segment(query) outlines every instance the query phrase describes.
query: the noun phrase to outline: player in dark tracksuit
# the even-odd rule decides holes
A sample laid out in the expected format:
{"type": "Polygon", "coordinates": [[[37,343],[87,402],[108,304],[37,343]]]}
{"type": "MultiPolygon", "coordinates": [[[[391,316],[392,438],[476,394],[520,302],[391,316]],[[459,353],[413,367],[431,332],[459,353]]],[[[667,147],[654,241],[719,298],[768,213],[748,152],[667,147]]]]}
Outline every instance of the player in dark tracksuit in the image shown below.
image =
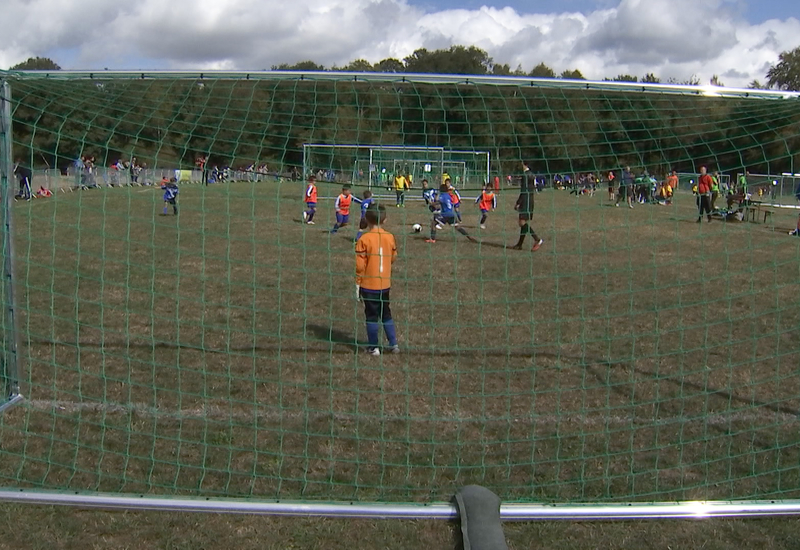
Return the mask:
{"type": "Polygon", "coordinates": [[[512,247],[515,250],[521,250],[527,233],[531,235],[534,241],[532,251],[537,251],[543,243],[543,239],[539,238],[535,231],[530,228],[529,222],[532,218],[532,214],[534,209],[535,174],[531,171],[528,162],[523,162],[523,175],[520,185],[520,193],[515,205],[515,208],[518,212],[520,231],[520,236],[516,245],[512,247]]]}
{"type": "Polygon", "coordinates": [[[30,169],[22,165],[20,160],[18,160],[14,169],[14,172],[17,176],[19,180],[19,193],[18,197],[25,200],[30,200],[32,195],[31,190],[32,173],[30,169]]]}

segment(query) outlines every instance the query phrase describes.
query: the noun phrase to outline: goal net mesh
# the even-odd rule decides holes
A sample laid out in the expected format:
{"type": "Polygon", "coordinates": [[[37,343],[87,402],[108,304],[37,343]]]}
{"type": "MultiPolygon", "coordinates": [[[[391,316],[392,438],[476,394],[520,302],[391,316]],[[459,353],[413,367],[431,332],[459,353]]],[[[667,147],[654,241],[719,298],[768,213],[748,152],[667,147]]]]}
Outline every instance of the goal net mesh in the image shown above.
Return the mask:
{"type": "Polygon", "coordinates": [[[460,485],[481,484],[518,503],[800,498],[800,344],[799,239],[786,235],[798,225],[794,194],[716,200],[712,221],[700,222],[691,183],[703,165],[726,176],[733,193],[740,174],[793,174],[800,165],[799,101],[760,94],[705,97],[697,91],[518,80],[426,83],[380,75],[358,77],[214,74],[207,76],[0,73],[10,83],[14,157],[4,159],[3,197],[13,196],[14,235],[14,281],[19,332],[6,322],[3,341],[20,337],[22,403],[0,414],[0,486],[14,488],[188,496],[418,503],[447,500],[460,485]],[[356,301],[354,245],[359,206],[353,205],[349,224],[333,235],[333,199],[347,182],[359,198],[381,173],[407,169],[414,177],[406,208],[396,209],[393,193],[382,199],[399,248],[390,293],[401,354],[366,355],[363,304],[356,301]],[[446,227],[428,244],[431,213],[421,201],[420,178],[447,169],[462,177],[461,226],[477,243],[446,227]],[[516,251],[521,229],[516,203],[525,160],[541,185],[528,227],[544,242],[535,253],[531,234],[516,251]],[[303,222],[305,179],[323,170],[314,226],[303,222]],[[607,173],[615,171],[614,196],[626,165],[638,180],[631,206],[608,193],[607,173]],[[475,203],[483,183],[498,179],[497,206],[484,221],[475,203]],[[660,183],[672,169],[683,175],[672,198],[653,193],[644,171],[660,183]],[[8,171],[17,163],[32,170],[32,201],[8,171]],[[175,215],[160,182],[177,174],[179,191],[175,215]],[[734,221],[740,206],[750,222],[734,221]]]}

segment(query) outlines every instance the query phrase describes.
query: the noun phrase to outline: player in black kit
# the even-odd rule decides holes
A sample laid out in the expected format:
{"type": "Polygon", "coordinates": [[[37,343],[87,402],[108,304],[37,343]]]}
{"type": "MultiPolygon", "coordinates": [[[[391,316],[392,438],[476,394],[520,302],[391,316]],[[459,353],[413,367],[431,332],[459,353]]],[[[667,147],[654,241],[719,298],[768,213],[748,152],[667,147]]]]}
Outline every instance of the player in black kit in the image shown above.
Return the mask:
{"type": "Polygon", "coordinates": [[[531,250],[535,252],[541,247],[544,241],[530,228],[529,221],[531,221],[534,208],[534,194],[536,189],[535,180],[535,176],[531,170],[528,162],[522,162],[523,172],[522,180],[520,184],[520,193],[516,203],[515,208],[518,212],[520,231],[520,236],[517,244],[511,248],[515,250],[522,250],[523,243],[527,234],[530,234],[534,242],[531,250]]]}

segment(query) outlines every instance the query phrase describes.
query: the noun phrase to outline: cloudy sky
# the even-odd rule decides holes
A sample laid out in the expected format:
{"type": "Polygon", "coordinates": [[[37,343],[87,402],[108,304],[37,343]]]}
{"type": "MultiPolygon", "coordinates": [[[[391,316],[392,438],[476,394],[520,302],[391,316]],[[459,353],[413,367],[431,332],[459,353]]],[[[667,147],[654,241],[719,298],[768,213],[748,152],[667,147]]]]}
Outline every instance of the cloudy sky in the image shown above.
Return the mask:
{"type": "Polygon", "coordinates": [[[1,0],[4,19],[11,22],[0,35],[0,69],[33,56],[48,56],[67,69],[224,69],[259,70],[281,63],[310,59],[328,66],[363,57],[373,63],[387,57],[403,58],[419,47],[442,48],[455,44],[476,45],[488,51],[496,62],[522,66],[526,71],[543,61],[558,71],[578,68],[589,78],[652,72],[664,78],[673,77],[684,79],[696,74],[705,83],[716,73],[727,86],[744,86],[755,77],[762,80],[770,64],[776,62],[779,53],[800,46],[800,3],[796,0],[292,0],[33,0],[1,0]]]}

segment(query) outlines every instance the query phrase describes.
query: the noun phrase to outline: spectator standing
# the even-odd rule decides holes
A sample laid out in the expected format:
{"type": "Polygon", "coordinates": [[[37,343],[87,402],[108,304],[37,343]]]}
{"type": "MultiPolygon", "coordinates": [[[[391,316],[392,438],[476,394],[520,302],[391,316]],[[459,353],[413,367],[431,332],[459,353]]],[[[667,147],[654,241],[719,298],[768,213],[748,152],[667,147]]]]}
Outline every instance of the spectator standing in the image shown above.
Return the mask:
{"type": "Polygon", "coordinates": [[[634,176],[629,166],[626,166],[623,171],[620,184],[617,198],[615,206],[619,206],[620,202],[624,199],[628,203],[629,208],[633,208],[632,203],[634,188],[634,176]]]}
{"type": "Polygon", "coordinates": [[[704,212],[707,216],[707,221],[711,223],[711,198],[713,183],[711,176],[707,172],[707,168],[703,165],[700,169],[700,175],[697,186],[697,191],[698,195],[697,199],[698,209],[698,216],[697,223],[701,223],[704,212]]]}
{"type": "Polygon", "coordinates": [[[745,197],[748,193],[748,178],[750,175],[749,171],[745,170],[744,174],[740,174],[738,179],[737,186],[738,187],[737,191],[745,195],[745,197]]]}
{"type": "Polygon", "coordinates": [[[616,176],[613,171],[609,171],[607,175],[609,201],[615,201],[615,186],[614,181],[616,176]]]}
{"type": "Polygon", "coordinates": [[[208,161],[207,156],[203,155],[196,158],[195,164],[201,172],[201,181],[204,185],[208,185],[209,182],[207,166],[208,161]]]}
{"type": "Polygon", "coordinates": [[[14,168],[14,173],[17,177],[19,181],[19,193],[18,197],[25,200],[31,200],[31,187],[32,173],[30,169],[22,164],[22,160],[18,158],[14,168]]]}

